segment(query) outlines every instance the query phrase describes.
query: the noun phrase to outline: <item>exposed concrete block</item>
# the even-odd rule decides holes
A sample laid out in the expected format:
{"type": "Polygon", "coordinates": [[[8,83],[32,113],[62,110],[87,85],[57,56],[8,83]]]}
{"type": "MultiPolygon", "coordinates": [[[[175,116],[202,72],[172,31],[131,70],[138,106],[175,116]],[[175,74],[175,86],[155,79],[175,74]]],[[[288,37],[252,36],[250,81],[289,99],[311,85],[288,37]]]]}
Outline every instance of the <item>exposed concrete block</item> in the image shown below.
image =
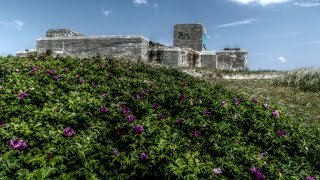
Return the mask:
{"type": "Polygon", "coordinates": [[[206,49],[206,42],[205,44],[206,38],[206,31],[203,25],[199,24],[178,24],[174,26],[174,46],[177,47],[185,48],[185,47],[194,49],[194,50],[198,51],[202,51],[206,49]]]}
{"type": "Polygon", "coordinates": [[[17,57],[27,57],[32,55],[36,55],[37,51],[36,49],[27,49],[29,50],[18,51],[16,54],[17,57]]]}
{"type": "Polygon", "coordinates": [[[232,49],[225,49],[225,50],[217,52],[218,60],[217,62],[218,66],[219,69],[228,70],[245,70],[247,67],[247,56],[248,54],[246,50],[232,49]]]}
{"type": "Polygon", "coordinates": [[[118,58],[125,58],[131,60],[141,60],[146,62],[148,57],[147,54],[149,43],[147,39],[141,36],[135,36],[92,36],[88,37],[84,36],[66,37],[49,37],[41,38],[37,40],[37,51],[41,53],[47,51],[45,50],[50,49],[55,52],[65,52],[62,54],[66,54],[70,56],[81,57],[85,58],[97,56],[105,57],[118,58]]]}
{"type": "Polygon", "coordinates": [[[217,56],[215,52],[211,51],[203,51],[199,53],[201,54],[200,55],[201,67],[206,68],[217,68],[217,56]]]}
{"type": "Polygon", "coordinates": [[[46,33],[46,37],[71,37],[80,36],[84,36],[83,34],[69,30],[70,29],[49,29],[46,33]]]}
{"type": "Polygon", "coordinates": [[[150,62],[154,62],[165,65],[169,66],[178,67],[195,67],[199,66],[200,59],[199,52],[193,50],[189,48],[168,47],[157,47],[153,48],[149,48],[149,60],[150,62]]]}

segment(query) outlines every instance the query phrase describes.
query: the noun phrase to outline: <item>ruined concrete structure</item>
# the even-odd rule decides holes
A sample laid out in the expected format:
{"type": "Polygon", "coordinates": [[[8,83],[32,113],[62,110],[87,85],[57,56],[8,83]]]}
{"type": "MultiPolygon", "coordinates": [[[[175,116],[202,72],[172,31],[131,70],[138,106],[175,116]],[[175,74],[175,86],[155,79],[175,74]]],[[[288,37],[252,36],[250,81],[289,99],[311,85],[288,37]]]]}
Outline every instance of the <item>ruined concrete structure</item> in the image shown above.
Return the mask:
{"type": "Polygon", "coordinates": [[[138,59],[145,61],[148,59],[147,54],[149,44],[148,40],[141,36],[70,36],[61,36],[57,37],[47,37],[38,39],[36,48],[39,53],[44,52],[50,48],[54,53],[62,55],[67,55],[77,57],[92,57],[96,56],[117,58],[138,59]]]}
{"type": "Polygon", "coordinates": [[[203,25],[199,24],[178,24],[174,26],[174,40],[173,45],[176,47],[184,47],[191,48],[197,51],[201,51],[206,50],[206,44],[205,46],[206,40],[206,31],[203,25]]]}
{"type": "Polygon", "coordinates": [[[70,29],[51,29],[46,32],[46,37],[71,37],[80,36],[84,36],[83,34],[69,30],[70,29]]]}
{"type": "Polygon", "coordinates": [[[224,50],[216,53],[218,57],[218,61],[217,64],[218,64],[217,68],[220,69],[227,69],[231,70],[236,69],[245,69],[247,66],[247,51],[243,50],[242,50],[239,48],[224,48],[224,50]]]}
{"type": "Polygon", "coordinates": [[[95,56],[134,60],[140,60],[147,63],[152,62],[175,67],[188,67],[192,68],[196,67],[205,68],[213,68],[237,70],[245,69],[247,64],[247,53],[245,50],[237,49],[225,49],[219,52],[207,51],[206,44],[206,31],[203,25],[199,24],[178,24],[174,26],[174,40],[173,47],[166,46],[148,40],[142,36],[133,35],[123,36],[86,36],[80,33],[72,31],[68,29],[52,29],[48,30],[45,37],[37,39],[36,50],[24,51],[17,52],[17,56],[21,57],[30,55],[30,52],[44,53],[48,50],[52,50],[55,55],[79,57],[84,58],[94,57],[95,56]]]}

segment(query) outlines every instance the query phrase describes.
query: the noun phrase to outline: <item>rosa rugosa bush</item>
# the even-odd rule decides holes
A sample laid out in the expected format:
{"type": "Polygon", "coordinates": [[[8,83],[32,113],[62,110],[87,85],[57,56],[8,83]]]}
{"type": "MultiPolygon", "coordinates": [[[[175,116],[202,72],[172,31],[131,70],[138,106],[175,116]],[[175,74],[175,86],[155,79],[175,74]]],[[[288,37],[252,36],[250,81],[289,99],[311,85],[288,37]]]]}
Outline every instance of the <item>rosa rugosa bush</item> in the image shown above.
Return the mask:
{"type": "Polygon", "coordinates": [[[172,68],[158,67],[129,61],[93,58],[89,59],[59,58],[49,57],[45,59],[30,58],[0,57],[0,179],[165,179],[318,179],[320,170],[320,145],[318,139],[320,132],[319,128],[314,126],[303,126],[288,118],[284,110],[270,102],[264,102],[254,98],[241,97],[218,86],[190,76],[172,68]]]}

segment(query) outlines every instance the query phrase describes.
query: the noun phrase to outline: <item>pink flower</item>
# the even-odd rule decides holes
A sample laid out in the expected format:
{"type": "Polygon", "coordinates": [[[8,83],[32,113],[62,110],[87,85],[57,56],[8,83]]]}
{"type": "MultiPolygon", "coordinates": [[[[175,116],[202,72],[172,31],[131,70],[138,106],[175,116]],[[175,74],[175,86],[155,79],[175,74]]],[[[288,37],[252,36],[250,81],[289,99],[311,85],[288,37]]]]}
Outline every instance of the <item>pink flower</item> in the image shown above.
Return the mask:
{"type": "Polygon", "coordinates": [[[160,105],[156,103],[153,103],[152,106],[153,109],[156,110],[160,108],[160,105]]]}
{"type": "Polygon", "coordinates": [[[122,102],[119,101],[116,105],[117,107],[121,107],[122,106],[122,102]]]}
{"type": "Polygon", "coordinates": [[[136,117],[132,115],[128,115],[127,117],[126,115],[127,122],[131,123],[132,122],[136,119],[136,117]]]}
{"type": "Polygon", "coordinates": [[[283,137],[287,136],[289,134],[284,130],[280,130],[277,132],[278,136],[283,137]]]}
{"type": "Polygon", "coordinates": [[[256,104],[260,103],[259,102],[258,99],[254,98],[252,98],[252,102],[256,104]]]}
{"type": "Polygon", "coordinates": [[[201,135],[201,130],[197,130],[195,131],[191,134],[195,137],[200,137],[201,135]]]}
{"type": "Polygon", "coordinates": [[[143,126],[139,125],[135,125],[137,126],[134,126],[134,132],[137,134],[141,134],[144,130],[143,126]]]}
{"type": "Polygon", "coordinates": [[[185,95],[184,94],[180,94],[179,99],[180,101],[184,101],[185,99],[185,95]]]}
{"type": "Polygon", "coordinates": [[[31,74],[35,74],[39,69],[40,71],[40,67],[39,66],[35,66],[34,69],[33,67],[30,73],[31,74]]]}
{"type": "Polygon", "coordinates": [[[15,140],[11,140],[10,139],[9,144],[13,149],[22,150],[26,148],[27,148],[27,144],[24,140],[20,140],[16,139],[15,140]]]}
{"type": "Polygon", "coordinates": [[[128,115],[131,113],[131,109],[128,107],[126,106],[122,108],[122,113],[127,116],[128,115]]]}
{"type": "Polygon", "coordinates": [[[28,95],[24,92],[22,91],[18,94],[18,98],[21,100],[22,100],[28,95]]]}
{"type": "Polygon", "coordinates": [[[252,168],[251,169],[251,173],[255,176],[256,180],[265,180],[265,176],[258,168],[254,167],[252,168]]]}
{"type": "Polygon", "coordinates": [[[147,153],[141,153],[139,156],[139,160],[143,162],[147,161],[149,158],[149,157],[147,153]]]}
{"type": "Polygon", "coordinates": [[[313,176],[309,176],[304,180],[318,180],[317,177],[313,176]]]}
{"type": "Polygon", "coordinates": [[[239,102],[238,98],[234,98],[233,100],[233,104],[236,106],[240,105],[239,104],[239,102]]]}
{"type": "Polygon", "coordinates": [[[267,102],[266,101],[263,105],[264,108],[267,109],[270,107],[269,103],[267,102]]]}
{"type": "Polygon", "coordinates": [[[222,174],[222,169],[219,167],[217,168],[212,169],[212,171],[215,175],[219,175],[222,174]]]}
{"type": "Polygon", "coordinates": [[[203,112],[204,115],[210,116],[211,114],[211,112],[207,109],[206,108],[203,112]]]}
{"type": "Polygon", "coordinates": [[[227,106],[227,102],[226,101],[222,101],[221,103],[222,107],[226,107],[227,106]]]}
{"type": "Polygon", "coordinates": [[[180,118],[178,120],[177,118],[176,124],[179,125],[183,125],[184,121],[184,119],[180,118]]]}
{"type": "Polygon", "coordinates": [[[56,69],[52,68],[54,69],[52,69],[48,71],[46,72],[51,75],[55,75],[56,73],[56,69]]]}
{"type": "Polygon", "coordinates": [[[158,119],[161,120],[165,118],[165,116],[161,113],[158,114],[158,119]]]}
{"type": "Polygon", "coordinates": [[[53,75],[52,79],[56,81],[62,76],[59,75],[53,75]]]}
{"type": "Polygon", "coordinates": [[[5,121],[4,120],[0,120],[0,127],[3,127],[5,125],[5,121]]]}
{"type": "Polygon", "coordinates": [[[152,91],[148,88],[145,89],[146,93],[150,94],[151,92],[152,91]]]}
{"type": "Polygon", "coordinates": [[[100,108],[100,112],[102,113],[106,113],[110,110],[105,106],[103,106],[100,108]]]}
{"type": "Polygon", "coordinates": [[[75,130],[73,128],[69,127],[68,127],[66,128],[65,128],[63,132],[64,134],[64,136],[69,137],[73,136],[75,134],[75,130]]]}
{"type": "Polygon", "coordinates": [[[84,84],[85,83],[84,79],[80,78],[82,79],[79,80],[80,84],[84,84]]]}
{"type": "Polygon", "coordinates": [[[280,111],[276,110],[272,112],[272,117],[275,118],[279,117],[279,112],[280,111]]]}
{"type": "Polygon", "coordinates": [[[92,87],[96,87],[98,85],[94,82],[92,82],[91,85],[92,87]]]}

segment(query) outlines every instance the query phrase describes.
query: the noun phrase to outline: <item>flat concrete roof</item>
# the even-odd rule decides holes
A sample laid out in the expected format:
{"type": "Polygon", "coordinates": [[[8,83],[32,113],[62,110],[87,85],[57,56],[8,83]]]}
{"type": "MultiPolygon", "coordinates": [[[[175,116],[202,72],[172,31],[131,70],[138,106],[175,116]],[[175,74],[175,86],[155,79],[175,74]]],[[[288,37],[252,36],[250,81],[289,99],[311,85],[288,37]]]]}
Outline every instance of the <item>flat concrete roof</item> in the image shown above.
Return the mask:
{"type": "Polygon", "coordinates": [[[147,41],[149,41],[148,39],[140,35],[95,35],[93,36],[80,36],[64,37],[46,37],[38,38],[37,41],[42,40],[61,40],[78,39],[108,39],[115,38],[132,39],[143,39],[147,41]]]}

